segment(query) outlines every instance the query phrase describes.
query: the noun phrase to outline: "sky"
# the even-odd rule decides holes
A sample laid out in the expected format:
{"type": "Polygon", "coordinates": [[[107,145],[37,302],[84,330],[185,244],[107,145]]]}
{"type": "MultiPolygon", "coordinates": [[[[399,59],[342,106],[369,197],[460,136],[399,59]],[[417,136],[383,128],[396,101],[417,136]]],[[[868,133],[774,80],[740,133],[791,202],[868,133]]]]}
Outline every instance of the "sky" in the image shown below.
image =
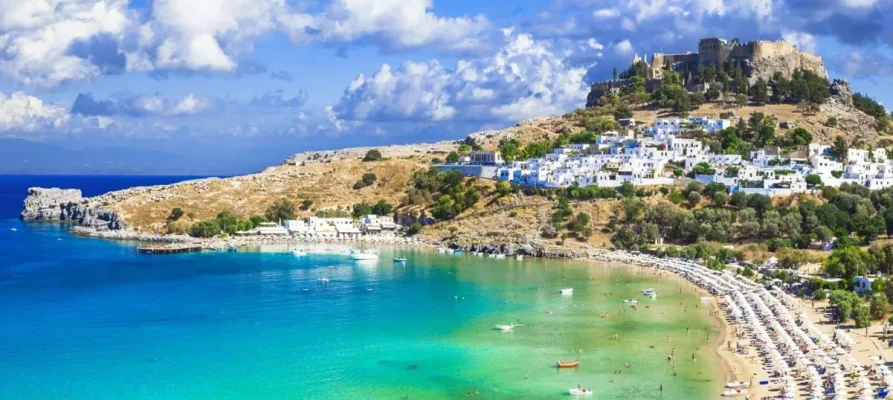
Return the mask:
{"type": "Polygon", "coordinates": [[[884,20],[893,13],[893,0],[517,0],[512,2],[448,0],[0,0],[0,173],[136,173],[231,174],[257,171],[299,151],[457,139],[475,131],[503,128],[532,117],[564,114],[584,105],[590,82],[611,77],[612,68],[626,69],[634,54],[696,51],[698,38],[709,37],[748,40],[784,40],[822,56],[832,78],[847,78],[855,90],[893,106],[893,25],[884,20]]]}

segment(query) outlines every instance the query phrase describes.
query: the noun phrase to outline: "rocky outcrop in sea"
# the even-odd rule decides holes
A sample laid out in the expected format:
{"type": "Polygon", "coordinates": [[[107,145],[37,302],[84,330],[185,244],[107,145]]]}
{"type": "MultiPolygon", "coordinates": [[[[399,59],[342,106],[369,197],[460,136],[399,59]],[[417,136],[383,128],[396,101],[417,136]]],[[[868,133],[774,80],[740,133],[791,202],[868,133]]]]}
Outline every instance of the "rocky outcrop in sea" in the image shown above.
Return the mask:
{"type": "Polygon", "coordinates": [[[82,226],[100,230],[117,230],[126,228],[126,224],[116,212],[105,209],[102,203],[82,196],[82,192],[77,189],[43,188],[34,187],[29,189],[20,218],[29,221],[52,221],[75,222],[82,226]]]}

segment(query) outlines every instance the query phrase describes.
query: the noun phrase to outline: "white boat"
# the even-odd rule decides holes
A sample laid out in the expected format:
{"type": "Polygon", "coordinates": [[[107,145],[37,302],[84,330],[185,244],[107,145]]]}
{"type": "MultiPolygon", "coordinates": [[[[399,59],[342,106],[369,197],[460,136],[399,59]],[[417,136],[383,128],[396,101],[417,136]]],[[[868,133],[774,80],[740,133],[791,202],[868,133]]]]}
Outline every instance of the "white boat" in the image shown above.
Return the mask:
{"type": "Polygon", "coordinates": [[[520,255],[517,255],[515,256],[516,260],[523,260],[524,256],[519,254],[520,255]]]}
{"type": "Polygon", "coordinates": [[[10,228],[10,230],[14,232],[17,231],[17,228],[10,228]]]}
{"type": "Polygon", "coordinates": [[[506,257],[505,254],[497,254],[495,257],[495,258],[500,259],[504,259],[506,257]]]}
{"type": "Polygon", "coordinates": [[[509,324],[507,325],[495,325],[495,329],[497,330],[504,331],[509,331],[513,330],[516,325],[514,324],[509,324]]]}
{"type": "Polygon", "coordinates": [[[568,393],[572,396],[591,396],[594,394],[593,393],[592,389],[582,388],[571,388],[568,393]]]}
{"type": "Polygon", "coordinates": [[[572,295],[574,289],[572,288],[563,288],[561,289],[560,290],[560,294],[563,295],[572,295]]]}
{"type": "Polygon", "coordinates": [[[736,389],[741,388],[748,388],[751,386],[751,382],[736,381],[732,381],[734,382],[729,382],[726,384],[726,388],[736,389]]]}
{"type": "Polygon", "coordinates": [[[402,257],[397,257],[393,258],[393,260],[394,262],[403,263],[407,262],[407,259],[402,257]]]}
{"type": "Polygon", "coordinates": [[[723,397],[740,397],[747,396],[749,392],[745,389],[737,388],[736,389],[732,389],[724,391],[722,394],[723,397]]]}
{"type": "Polygon", "coordinates": [[[324,283],[328,283],[329,282],[329,278],[325,277],[322,277],[318,279],[318,282],[324,283]]]}
{"type": "Polygon", "coordinates": [[[638,300],[634,299],[627,299],[629,300],[624,300],[624,303],[631,304],[638,304],[638,300]]]}
{"type": "Polygon", "coordinates": [[[649,296],[656,295],[656,293],[655,289],[651,288],[647,288],[649,289],[642,290],[641,293],[642,295],[649,296]]]}
{"type": "Polygon", "coordinates": [[[361,261],[365,261],[378,260],[379,256],[377,254],[364,252],[354,252],[350,254],[350,258],[353,260],[361,261]]]}
{"type": "Polygon", "coordinates": [[[308,253],[304,250],[298,249],[294,249],[292,250],[291,251],[292,255],[297,256],[306,256],[307,254],[308,253]]]}
{"type": "Polygon", "coordinates": [[[438,253],[440,253],[444,254],[449,252],[450,250],[447,248],[437,248],[438,253]]]}

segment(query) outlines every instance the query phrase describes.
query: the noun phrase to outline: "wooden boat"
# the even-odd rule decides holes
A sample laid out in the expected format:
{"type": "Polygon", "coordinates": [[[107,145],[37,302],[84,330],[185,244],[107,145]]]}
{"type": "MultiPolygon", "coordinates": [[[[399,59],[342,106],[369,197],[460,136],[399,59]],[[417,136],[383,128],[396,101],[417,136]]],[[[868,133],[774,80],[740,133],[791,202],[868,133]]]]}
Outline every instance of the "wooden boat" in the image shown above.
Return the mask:
{"type": "Polygon", "coordinates": [[[583,388],[573,388],[569,389],[569,391],[570,396],[591,396],[593,395],[593,391],[591,389],[583,388]]]}
{"type": "Polygon", "coordinates": [[[574,361],[559,361],[556,363],[556,367],[559,368],[575,368],[579,367],[580,363],[579,359],[574,361]]]}

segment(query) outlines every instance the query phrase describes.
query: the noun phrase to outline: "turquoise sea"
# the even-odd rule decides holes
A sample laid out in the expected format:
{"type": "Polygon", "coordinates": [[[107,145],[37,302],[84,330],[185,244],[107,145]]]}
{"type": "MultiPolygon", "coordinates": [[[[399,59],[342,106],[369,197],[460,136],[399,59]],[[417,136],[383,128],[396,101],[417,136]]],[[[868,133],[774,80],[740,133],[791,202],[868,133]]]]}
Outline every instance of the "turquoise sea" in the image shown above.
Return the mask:
{"type": "Polygon", "coordinates": [[[7,210],[0,222],[0,399],[350,399],[565,398],[569,387],[593,387],[598,399],[692,399],[713,397],[722,383],[711,348],[719,332],[698,294],[674,279],[661,278],[639,268],[529,259],[521,261],[437,254],[423,249],[379,248],[380,261],[368,265],[349,262],[335,246],[315,246],[308,257],[293,257],[285,247],[167,256],[138,255],[133,244],[71,237],[60,224],[23,223],[13,218],[18,210],[7,210]],[[660,296],[633,311],[621,301],[651,286],[660,296]],[[578,370],[561,370],[551,367],[557,360],[582,360],[578,370]],[[509,334],[493,330],[494,324],[523,323],[509,334]],[[562,287],[574,287],[574,296],[559,296],[562,287]],[[409,258],[405,266],[391,262],[396,255],[409,258]],[[675,370],[667,357],[672,349],[676,351],[675,370]]]}

